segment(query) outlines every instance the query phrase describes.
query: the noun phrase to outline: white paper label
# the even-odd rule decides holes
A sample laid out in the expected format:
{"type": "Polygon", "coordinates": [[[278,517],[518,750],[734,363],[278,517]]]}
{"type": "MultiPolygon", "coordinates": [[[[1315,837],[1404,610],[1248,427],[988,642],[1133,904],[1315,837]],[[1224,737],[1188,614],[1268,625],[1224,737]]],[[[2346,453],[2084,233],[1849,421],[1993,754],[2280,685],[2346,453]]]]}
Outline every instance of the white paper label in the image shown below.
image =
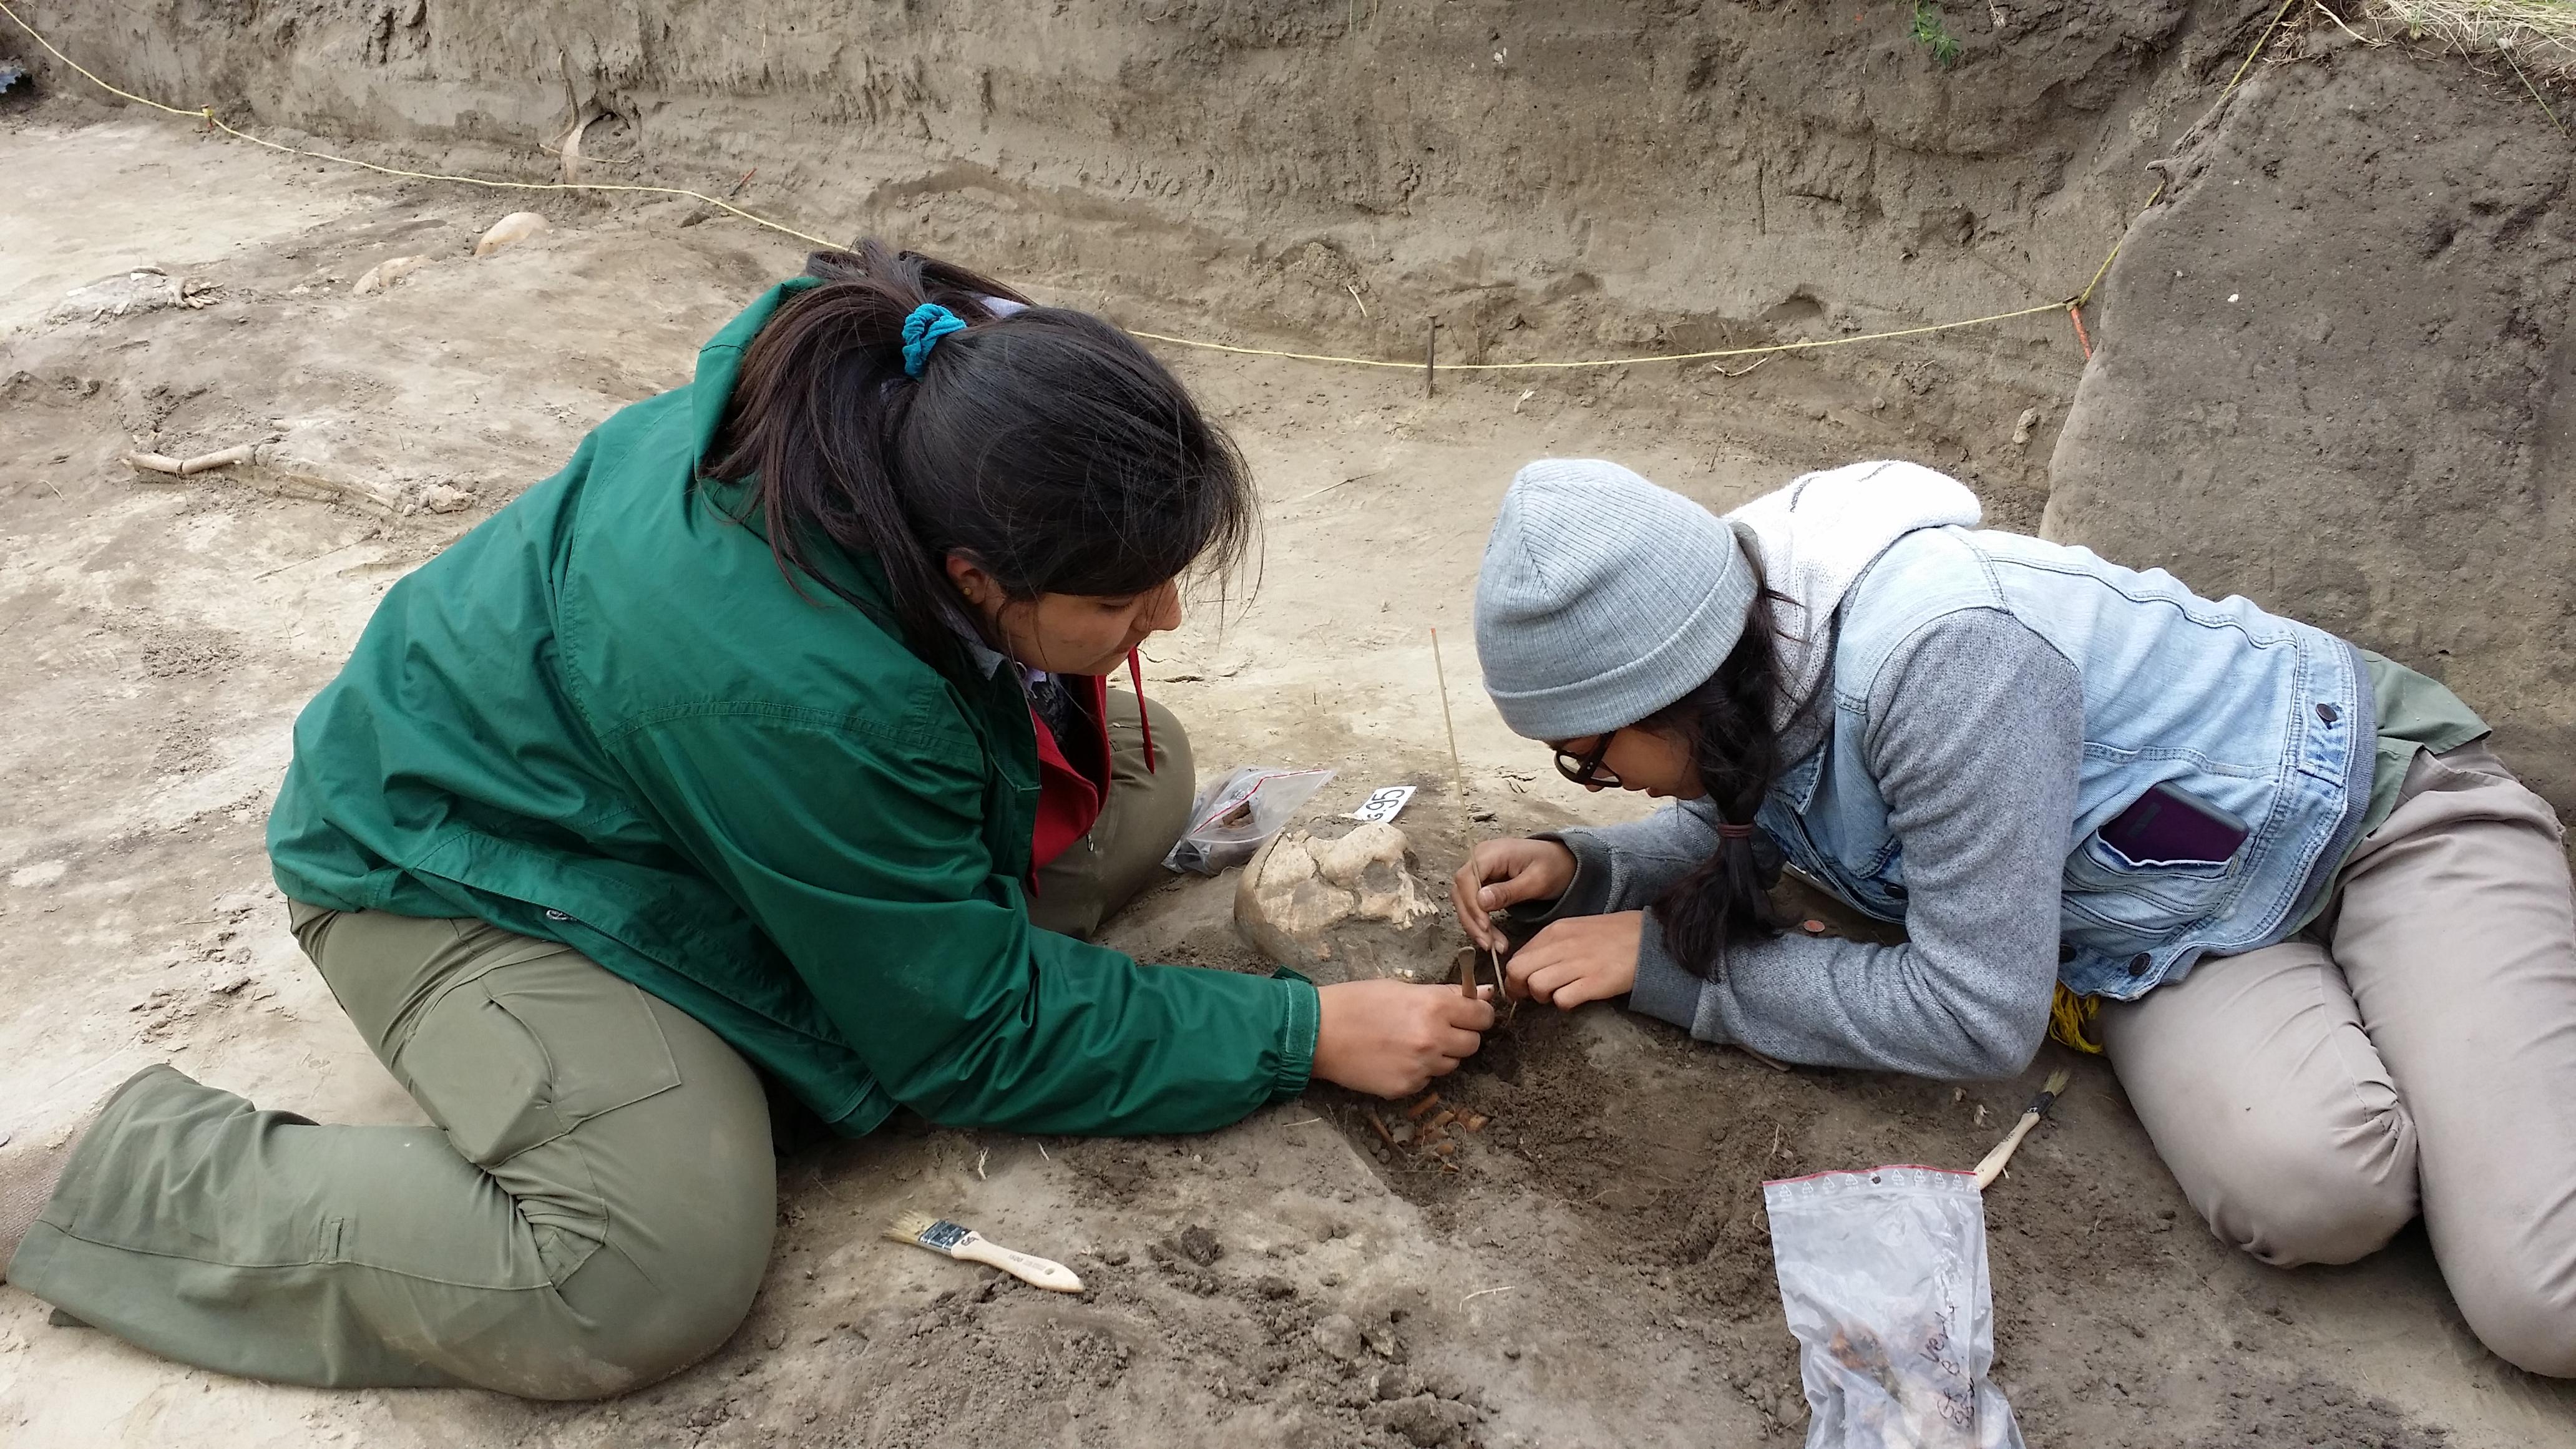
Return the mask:
{"type": "Polygon", "coordinates": [[[1411,784],[1381,788],[1373,792],[1360,807],[1345,817],[1364,823],[1381,823],[1393,821],[1414,795],[1417,788],[1411,784]]]}

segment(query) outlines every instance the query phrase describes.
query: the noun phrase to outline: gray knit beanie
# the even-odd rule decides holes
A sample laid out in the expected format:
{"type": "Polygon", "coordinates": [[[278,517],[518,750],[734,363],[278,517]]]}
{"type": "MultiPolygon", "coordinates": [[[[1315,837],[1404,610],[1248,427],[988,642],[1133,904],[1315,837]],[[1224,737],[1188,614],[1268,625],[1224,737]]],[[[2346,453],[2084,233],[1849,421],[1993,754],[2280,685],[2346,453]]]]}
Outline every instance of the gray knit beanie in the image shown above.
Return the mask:
{"type": "Polygon", "coordinates": [[[1548,459],[1522,467],[1507,492],[1483,556],[1476,591],[1475,627],[1485,686],[1508,726],[1523,738],[1569,740],[1632,724],[1693,691],[1714,674],[1741,636],[1758,588],[1757,574],[1726,520],[1618,465],[1604,461],[1548,459]]]}

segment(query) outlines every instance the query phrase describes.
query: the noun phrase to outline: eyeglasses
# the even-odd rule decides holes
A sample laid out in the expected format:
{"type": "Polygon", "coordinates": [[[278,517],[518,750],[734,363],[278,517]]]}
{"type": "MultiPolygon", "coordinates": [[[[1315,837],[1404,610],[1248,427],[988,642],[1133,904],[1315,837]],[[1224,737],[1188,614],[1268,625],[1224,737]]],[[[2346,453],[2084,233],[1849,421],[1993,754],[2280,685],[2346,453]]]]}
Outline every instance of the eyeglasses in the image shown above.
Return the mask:
{"type": "Polygon", "coordinates": [[[1604,760],[1618,729],[1614,728],[1597,736],[1593,747],[1588,753],[1578,756],[1564,748],[1555,750],[1555,765],[1566,779],[1579,785],[1619,788],[1621,781],[1616,774],[1604,768],[1604,760]]]}

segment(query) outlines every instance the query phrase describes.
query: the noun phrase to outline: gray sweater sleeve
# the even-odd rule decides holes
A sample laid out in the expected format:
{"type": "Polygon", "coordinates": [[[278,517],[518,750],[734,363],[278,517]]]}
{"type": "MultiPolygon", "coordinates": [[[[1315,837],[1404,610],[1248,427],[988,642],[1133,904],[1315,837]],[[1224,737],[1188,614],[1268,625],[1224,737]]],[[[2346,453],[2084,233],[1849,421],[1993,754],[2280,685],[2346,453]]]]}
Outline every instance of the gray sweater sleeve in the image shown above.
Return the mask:
{"type": "MultiPolygon", "coordinates": [[[[1863,758],[1884,797],[1906,866],[1908,943],[1892,946],[1792,935],[1732,948],[1721,981],[1705,982],[1670,959],[1658,928],[1644,932],[1631,1005],[1716,1042],[1738,1043],[1783,1060],[1951,1078],[2007,1077],[2026,1066],[2044,1036],[2056,972],[2061,878],[2074,811],[2083,731],[2083,697],[2077,669],[2034,633],[2003,611],[1973,610],[1937,622],[1889,661],[1874,688],[1863,758]]],[[[1687,804],[1626,826],[1566,830],[1559,837],[1578,857],[1577,877],[1547,917],[1642,908],[1717,844],[1709,815],[1687,804]]]]}

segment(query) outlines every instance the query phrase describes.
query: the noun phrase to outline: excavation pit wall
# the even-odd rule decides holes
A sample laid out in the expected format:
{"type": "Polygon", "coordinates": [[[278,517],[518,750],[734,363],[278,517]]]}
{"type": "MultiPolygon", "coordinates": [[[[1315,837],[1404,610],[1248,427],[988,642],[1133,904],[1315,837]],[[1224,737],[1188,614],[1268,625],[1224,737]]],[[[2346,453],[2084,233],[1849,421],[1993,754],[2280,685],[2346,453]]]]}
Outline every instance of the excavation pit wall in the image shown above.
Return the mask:
{"type": "MultiPolygon", "coordinates": [[[[1136,3],[1065,7],[616,4],[263,4],[241,22],[169,1],[121,8],[33,3],[28,18],[123,87],[255,123],[489,174],[542,177],[577,120],[589,179],[730,188],[750,208],[835,241],[869,232],[954,254],[1156,333],[1341,356],[1460,364],[1690,352],[1860,335],[2007,313],[2085,292],[2158,185],[2134,253],[2100,279],[2089,321],[2106,354],[2089,372],[2076,325],[2059,313],[1775,358],[1572,371],[1449,374],[1447,385],[1583,390],[1638,408],[1719,411],[1736,432],[1819,463],[1898,453],[1966,477],[2004,527],[2051,525],[2055,535],[2296,613],[2455,683],[2500,726],[2499,748],[2564,810],[2576,806],[2576,656],[2560,645],[2571,612],[2570,295],[2569,149],[2532,98],[2455,64],[2366,50],[2324,19],[2249,0],[1966,6],[1943,20],[1960,51],[1946,68],[1884,8],[1778,4],[1136,3]]],[[[539,204],[575,211],[602,198],[557,194],[539,204]]]]}

